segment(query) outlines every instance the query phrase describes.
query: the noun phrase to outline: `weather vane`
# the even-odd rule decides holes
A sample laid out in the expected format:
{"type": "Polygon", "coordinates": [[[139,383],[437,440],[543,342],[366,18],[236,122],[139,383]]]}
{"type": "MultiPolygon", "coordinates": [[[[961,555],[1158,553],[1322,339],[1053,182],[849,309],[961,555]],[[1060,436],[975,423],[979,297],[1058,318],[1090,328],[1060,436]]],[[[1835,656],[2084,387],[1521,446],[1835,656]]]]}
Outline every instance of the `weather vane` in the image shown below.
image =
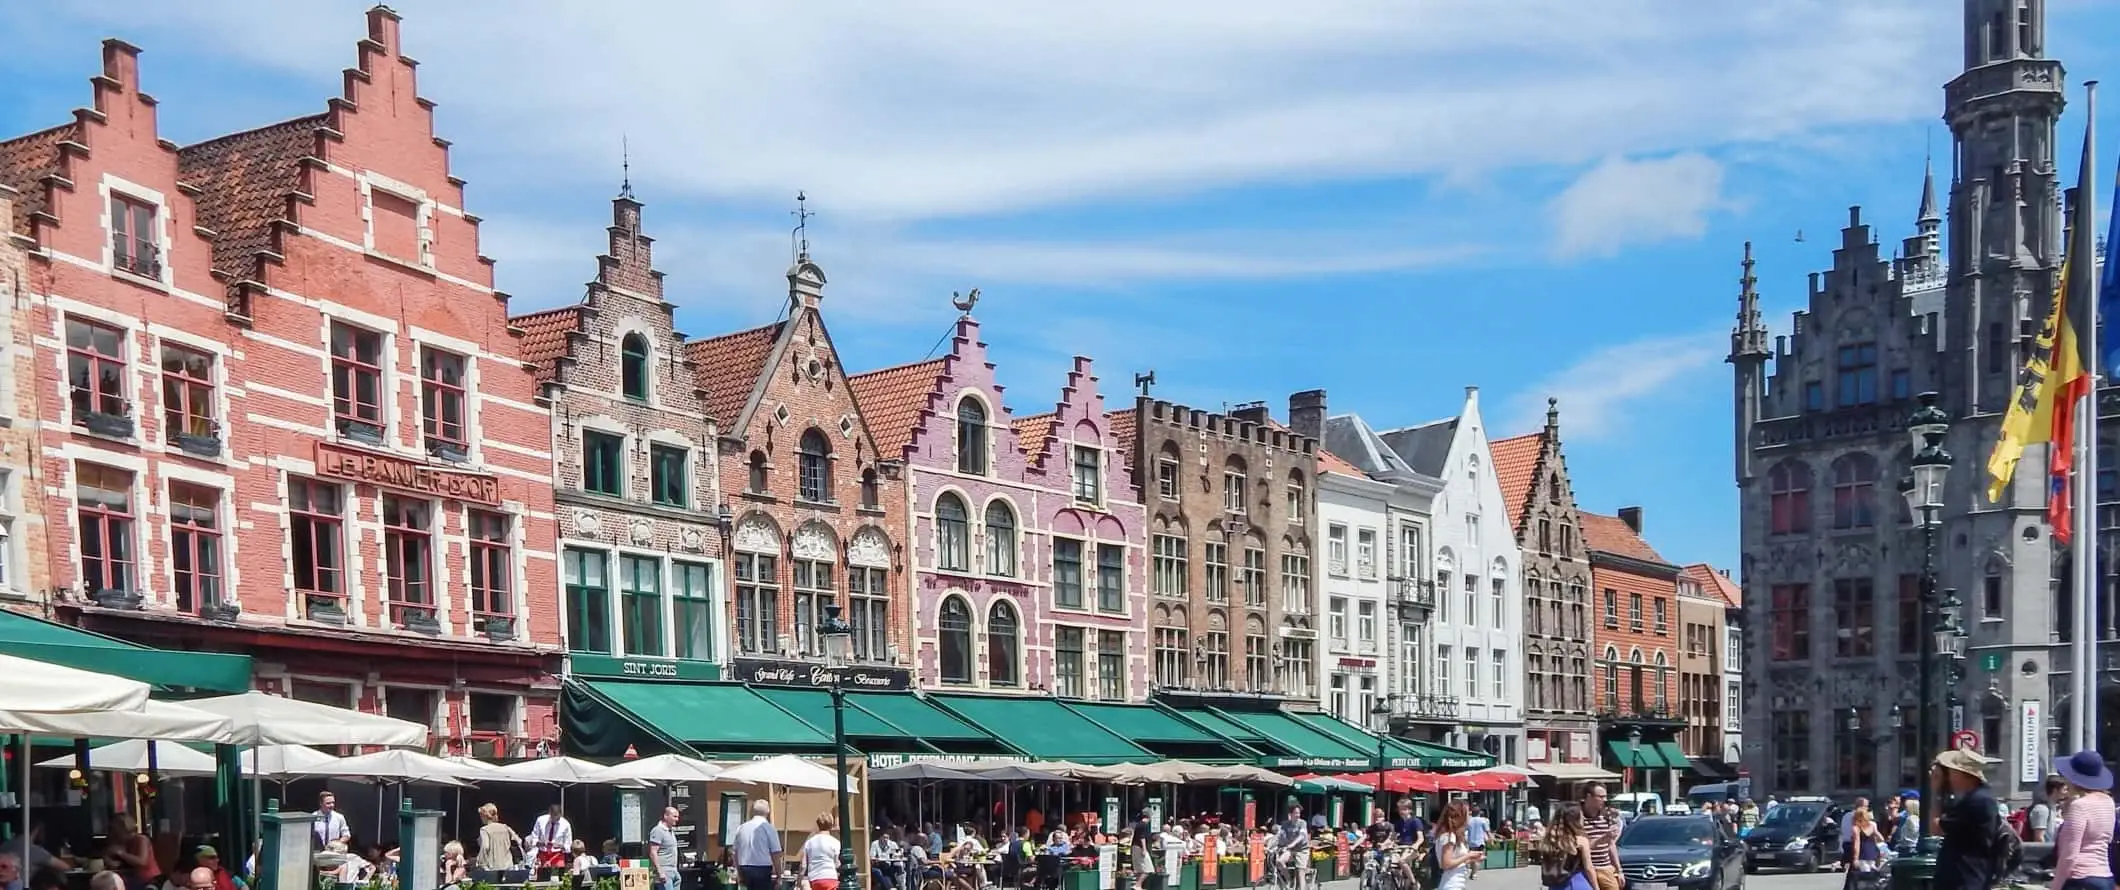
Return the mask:
{"type": "Polygon", "coordinates": [[[1144,373],[1135,373],[1134,382],[1139,389],[1142,396],[1149,396],[1151,387],[1156,383],[1156,372],[1152,369],[1144,373]]]}
{"type": "Polygon", "coordinates": [[[961,295],[953,290],[952,297],[952,304],[959,311],[968,315],[980,299],[980,290],[975,287],[967,294],[961,295]]]}
{"type": "Polygon", "coordinates": [[[807,260],[808,254],[808,244],[806,232],[807,220],[816,214],[806,209],[806,192],[799,190],[796,199],[798,208],[790,214],[797,217],[797,224],[791,232],[791,239],[797,261],[807,260]]]}

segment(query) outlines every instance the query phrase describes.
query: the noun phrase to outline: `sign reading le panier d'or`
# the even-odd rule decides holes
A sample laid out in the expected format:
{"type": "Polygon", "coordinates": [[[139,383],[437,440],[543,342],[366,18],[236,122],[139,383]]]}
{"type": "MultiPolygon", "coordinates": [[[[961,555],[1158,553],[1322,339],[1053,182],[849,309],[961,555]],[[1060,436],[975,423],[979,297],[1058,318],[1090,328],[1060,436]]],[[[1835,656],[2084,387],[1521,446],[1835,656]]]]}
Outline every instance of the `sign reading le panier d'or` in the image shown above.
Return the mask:
{"type": "Polygon", "coordinates": [[[493,475],[442,467],[397,455],[354,449],[319,441],[316,445],[315,461],[318,474],[325,477],[381,486],[430,496],[497,506],[501,501],[497,480],[493,475]]]}
{"type": "Polygon", "coordinates": [[[834,685],[835,673],[843,674],[844,689],[860,691],[901,691],[911,688],[910,671],[906,669],[871,665],[853,665],[840,668],[805,662],[737,658],[732,661],[731,680],[757,685],[827,689],[834,685]]]}

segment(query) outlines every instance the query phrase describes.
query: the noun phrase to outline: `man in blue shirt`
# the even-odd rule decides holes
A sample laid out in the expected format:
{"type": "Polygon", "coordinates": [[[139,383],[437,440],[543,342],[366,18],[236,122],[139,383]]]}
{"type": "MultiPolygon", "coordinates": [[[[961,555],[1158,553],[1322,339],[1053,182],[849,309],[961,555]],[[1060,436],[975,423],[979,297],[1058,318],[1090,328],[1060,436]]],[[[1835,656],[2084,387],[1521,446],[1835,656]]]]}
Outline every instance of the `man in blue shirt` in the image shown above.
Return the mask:
{"type": "Polygon", "coordinates": [[[767,800],[757,800],[752,803],[752,818],[736,829],[731,841],[734,861],[744,890],[774,890],[778,858],[783,851],[780,833],[770,821],[771,805],[767,800]]]}
{"type": "MultiPolygon", "coordinates": [[[[1484,851],[1490,831],[1490,824],[1482,809],[1474,806],[1468,819],[1465,831],[1465,842],[1471,851],[1484,851]]],[[[1480,860],[1476,858],[1471,861],[1471,873],[1476,874],[1479,868],[1480,860]]]]}

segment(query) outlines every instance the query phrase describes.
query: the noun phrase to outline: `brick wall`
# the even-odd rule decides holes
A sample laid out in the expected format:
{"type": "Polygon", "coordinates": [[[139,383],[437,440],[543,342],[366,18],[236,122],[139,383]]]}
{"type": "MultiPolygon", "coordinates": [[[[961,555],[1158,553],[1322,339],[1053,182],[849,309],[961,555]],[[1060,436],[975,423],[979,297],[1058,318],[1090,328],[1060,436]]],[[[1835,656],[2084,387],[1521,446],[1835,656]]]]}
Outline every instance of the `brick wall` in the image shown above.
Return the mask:
{"type": "Polygon", "coordinates": [[[0,572],[0,599],[39,601],[48,595],[50,565],[45,547],[44,504],[33,470],[37,462],[37,362],[32,338],[35,327],[33,269],[24,249],[35,242],[16,232],[19,192],[0,182],[0,347],[0,428],[0,474],[0,572]]]}

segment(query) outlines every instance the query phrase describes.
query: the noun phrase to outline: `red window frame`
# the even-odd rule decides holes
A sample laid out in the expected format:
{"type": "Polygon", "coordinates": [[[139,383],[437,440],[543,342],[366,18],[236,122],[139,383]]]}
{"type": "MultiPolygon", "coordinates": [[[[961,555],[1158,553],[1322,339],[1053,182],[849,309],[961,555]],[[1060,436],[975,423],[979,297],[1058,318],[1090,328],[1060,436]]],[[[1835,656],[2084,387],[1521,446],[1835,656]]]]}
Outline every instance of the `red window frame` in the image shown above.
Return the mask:
{"type": "Polygon", "coordinates": [[[512,593],[513,555],[511,538],[512,518],[505,514],[470,509],[466,514],[469,544],[471,591],[470,611],[475,615],[504,617],[513,615],[512,593]]]}
{"type": "Polygon", "coordinates": [[[169,491],[172,554],[172,569],[176,583],[179,610],[196,615],[209,606],[226,602],[222,579],[222,531],[218,516],[219,491],[172,481],[169,491]]]}
{"type": "Polygon", "coordinates": [[[128,403],[125,394],[126,364],[123,354],[126,332],[113,326],[78,318],[67,318],[65,330],[70,398],[76,426],[84,425],[87,412],[119,417],[127,414],[128,403]],[[105,352],[98,343],[98,334],[108,335],[110,352],[105,352]]]}
{"type": "Polygon", "coordinates": [[[343,488],[315,480],[294,478],[289,481],[290,536],[308,533],[312,565],[306,579],[298,566],[293,564],[293,588],[306,596],[342,599],[348,595],[344,584],[345,554],[343,543],[343,488]],[[326,553],[332,555],[331,566],[318,556],[326,553]],[[299,519],[306,527],[296,524],[299,519]]]}
{"type": "Polygon", "coordinates": [[[158,213],[156,205],[113,192],[110,197],[110,209],[113,262],[114,268],[147,278],[159,278],[160,271],[158,239],[155,231],[158,213]]]}
{"type": "Polygon", "coordinates": [[[467,390],[464,382],[468,362],[463,355],[424,346],[421,352],[421,379],[423,431],[429,445],[442,444],[464,448],[467,442],[468,405],[467,390]],[[453,369],[454,380],[444,379],[441,373],[453,369]]]}
{"type": "Polygon", "coordinates": [[[161,343],[160,361],[165,429],[165,436],[186,435],[208,436],[215,435],[213,366],[214,358],[211,353],[178,344],[161,343]],[[195,372],[192,359],[202,366],[195,372]]]}
{"type": "Polygon", "coordinates": [[[1774,585],[1770,591],[1770,614],[1771,653],[1774,660],[1804,660],[1810,656],[1810,593],[1809,586],[1804,584],[1774,585]]]}
{"type": "Polygon", "coordinates": [[[133,474],[125,470],[85,463],[76,467],[76,506],[81,538],[79,544],[83,585],[89,590],[111,590],[136,592],[137,543],[133,538],[135,516],[132,495],[133,474]],[[116,498],[94,499],[81,496],[90,488],[120,495],[116,498]],[[98,542],[97,553],[90,553],[90,541],[98,542]]]}
{"type": "Polygon", "coordinates": [[[340,422],[353,422],[383,427],[382,399],[382,333],[335,321],[331,326],[330,337],[334,419],[340,422]],[[364,380],[370,384],[372,399],[363,399],[360,383],[364,380]]]}
{"type": "Polygon", "coordinates": [[[1770,533],[1777,534],[1801,533],[1809,531],[1811,522],[1810,495],[1812,480],[1809,468],[1803,464],[1785,461],[1776,465],[1770,472],[1770,533]]]}
{"type": "Polygon", "coordinates": [[[432,560],[433,525],[435,514],[432,503],[416,499],[385,495],[382,506],[384,537],[386,594],[393,621],[401,622],[408,609],[433,609],[432,560]]]}

